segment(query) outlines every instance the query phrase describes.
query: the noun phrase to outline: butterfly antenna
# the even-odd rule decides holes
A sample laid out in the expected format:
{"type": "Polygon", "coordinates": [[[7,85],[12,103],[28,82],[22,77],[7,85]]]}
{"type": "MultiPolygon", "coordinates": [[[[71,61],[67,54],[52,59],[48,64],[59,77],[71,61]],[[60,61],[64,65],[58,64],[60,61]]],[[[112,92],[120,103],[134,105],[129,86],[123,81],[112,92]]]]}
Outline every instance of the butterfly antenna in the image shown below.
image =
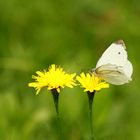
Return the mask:
{"type": "Polygon", "coordinates": [[[92,68],[89,72],[90,74],[95,73],[95,68],[92,68]]]}

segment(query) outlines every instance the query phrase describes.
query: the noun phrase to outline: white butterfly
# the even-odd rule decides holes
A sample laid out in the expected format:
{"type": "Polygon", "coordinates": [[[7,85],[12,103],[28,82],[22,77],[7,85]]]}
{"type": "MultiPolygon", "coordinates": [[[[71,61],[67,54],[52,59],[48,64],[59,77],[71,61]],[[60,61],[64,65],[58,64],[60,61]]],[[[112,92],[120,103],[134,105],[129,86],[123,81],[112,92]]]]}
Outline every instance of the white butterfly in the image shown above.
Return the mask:
{"type": "Polygon", "coordinates": [[[126,49],[125,45],[123,41],[124,40],[118,40],[110,45],[105,51],[102,55],[100,59],[98,61],[96,65],[96,68],[94,69],[94,73],[98,75],[100,77],[104,79],[105,81],[115,85],[121,85],[129,82],[130,80],[131,82],[131,76],[133,71],[133,67],[131,63],[127,58],[127,53],[125,49],[126,49]]]}

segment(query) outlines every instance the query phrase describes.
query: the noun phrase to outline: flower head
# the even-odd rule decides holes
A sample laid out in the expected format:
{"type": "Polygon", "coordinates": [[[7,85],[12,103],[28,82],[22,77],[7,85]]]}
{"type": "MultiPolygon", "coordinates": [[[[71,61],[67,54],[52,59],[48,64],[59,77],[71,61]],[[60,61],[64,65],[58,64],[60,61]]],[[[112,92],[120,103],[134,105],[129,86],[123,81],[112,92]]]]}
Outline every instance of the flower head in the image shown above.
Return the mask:
{"type": "Polygon", "coordinates": [[[36,72],[37,76],[34,76],[33,74],[32,78],[36,81],[28,84],[29,87],[33,87],[37,90],[36,94],[38,94],[40,90],[44,87],[47,87],[49,91],[50,90],[55,89],[58,91],[56,92],[60,92],[60,88],[64,88],[66,86],[72,88],[76,85],[74,79],[72,78],[74,78],[76,74],[75,73],[71,74],[66,73],[63,69],[64,68],[57,67],[56,65],[52,64],[48,69],[48,71],[45,70],[41,72],[42,71],[38,71],[36,72]]]}
{"type": "Polygon", "coordinates": [[[93,74],[86,73],[85,75],[85,73],[81,73],[79,77],[78,75],[76,78],[79,82],[83,88],[85,88],[84,92],[85,91],[86,92],[87,91],[92,92],[101,90],[103,88],[108,88],[109,86],[109,84],[105,82],[103,82],[101,78],[96,76],[93,74]]]}

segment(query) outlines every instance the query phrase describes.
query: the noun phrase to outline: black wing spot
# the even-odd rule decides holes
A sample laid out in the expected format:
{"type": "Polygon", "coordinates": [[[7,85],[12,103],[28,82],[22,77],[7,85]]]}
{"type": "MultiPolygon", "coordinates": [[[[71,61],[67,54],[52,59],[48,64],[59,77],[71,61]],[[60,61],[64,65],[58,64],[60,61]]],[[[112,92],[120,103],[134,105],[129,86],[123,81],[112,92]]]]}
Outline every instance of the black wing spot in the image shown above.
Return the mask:
{"type": "Polygon", "coordinates": [[[121,54],[119,51],[118,54],[121,54]]]}

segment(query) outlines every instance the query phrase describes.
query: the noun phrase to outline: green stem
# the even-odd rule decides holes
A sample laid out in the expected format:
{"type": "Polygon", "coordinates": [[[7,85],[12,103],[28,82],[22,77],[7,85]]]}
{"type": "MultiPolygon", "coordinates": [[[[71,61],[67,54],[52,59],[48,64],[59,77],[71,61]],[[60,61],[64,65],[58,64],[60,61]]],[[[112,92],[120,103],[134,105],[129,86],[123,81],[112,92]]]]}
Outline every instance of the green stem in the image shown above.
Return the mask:
{"type": "Polygon", "coordinates": [[[92,114],[92,106],[94,97],[95,91],[94,92],[90,93],[92,92],[87,92],[89,103],[89,119],[90,123],[89,121],[90,125],[90,139],[93,140],[94,140],[93,130],[93,126],[92,123],[93,125],[92,114]]]}
{"type": "Polygon", "coordinates": [[[61,126],[59,112],[59,94],[56,89],[52,89],[51,91],[53,98],[54,103],[56,112],[57,114],[57,126],[59,130],[59,139],[61,140],[61,133],[62,135],[61,126]]]}
{"type": "Polygon", "coordinates": [[[59,115],[59,106],[58,108],[59,104],[58,106],[59,100],[59,94],[56,89],[53,89],[51,90],[53,98],[56,111],[57,115],[58,118],[59,115]]]}

